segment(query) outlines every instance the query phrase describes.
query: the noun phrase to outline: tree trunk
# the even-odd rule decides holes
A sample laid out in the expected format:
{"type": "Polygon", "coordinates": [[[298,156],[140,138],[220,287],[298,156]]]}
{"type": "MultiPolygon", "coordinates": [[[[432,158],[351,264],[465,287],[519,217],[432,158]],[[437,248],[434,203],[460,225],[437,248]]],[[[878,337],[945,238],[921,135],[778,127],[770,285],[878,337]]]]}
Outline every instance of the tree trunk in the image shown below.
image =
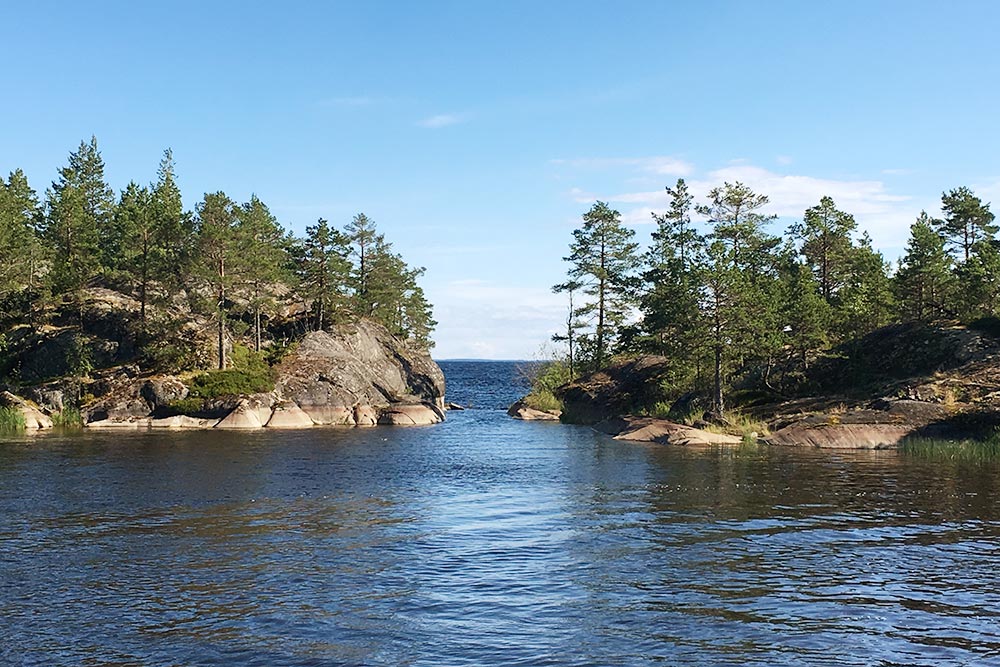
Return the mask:
{"type": "Polygon", "coordinates": [[[225,329],[226,325],[225,308],[225,303],[226,293],[224,281],[225,275],[225,265],[224,256],[220,256],[219,263],[219,285],[218,318],[219,322],[218,331],[218,352],[219,370],[224,370],[226,366],[225,341],[225,329]]]}

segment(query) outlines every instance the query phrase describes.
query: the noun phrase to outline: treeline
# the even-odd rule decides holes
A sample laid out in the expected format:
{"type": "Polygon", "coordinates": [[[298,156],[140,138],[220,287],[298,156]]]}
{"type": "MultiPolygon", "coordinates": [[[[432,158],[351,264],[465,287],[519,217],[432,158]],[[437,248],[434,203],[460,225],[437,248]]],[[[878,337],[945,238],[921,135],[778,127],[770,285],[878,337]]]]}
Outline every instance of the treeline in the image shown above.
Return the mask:
{"type": "Polygon", "coordinates": [[[711,394],[713,410],[723,415],[727,394],[736,382],[751,379],[758,385],[776,391],[800,383],[818,353],[892,323],[942,320],[973,321],[1000,313],[1000,244],[990,207],[965,186],[943,193],[941,219],[921,213],[911,227],[906,253],[895,265],[874,249],[867,233],[860,233],[854,217],[825,196],[780,238],[767,231],[775,217],[762,213],[770,199],[740,183],[727,183],[710,191],[706,201],[696,205],[682,178],[668,192],[671,203],[665,213],[653,216],[656,226],[649,249],[641,253],[632,230],[623,225],[619,213],[600,201],[583,216],[583,225],[573,232],[567,281],[553,288],[570,296],[565,331],[552,338],[567,345],[570,376],[604,366],[614,354],[655,353],[673,360],[667,393],[701,390],[711,394]],[[695,225],[695,213],[706,221],[695,225]]]}
{"type": "Polygon", "coordinates": [[[225,338],[242,335],[258,351],[269,342],[269,323],[294,310],[303,329],[317,329],[359,317],[376,319],[397,335],[427,347],[434,324],[431,309],[417,281],[425,269],[409,267],[366,215],[358,214],[341,230],[320,219],[300,239],[284,229],[259,197],[239,204],[222,192],[206,193],[193,212],[184,210],[171,150],[164,151],[155,182],[145,186],[132,181],[117,197],[104,178],[104,163],[94,137],[74,151],[42,198],[30,187],[22,170],[12,171],[6,181],[0,176],[0,320],[4,326],[21,323],[39,326],[56,310],[82,305],[86,288],[102,285],[137,298],[141,333],[151,345],[170,337],[176,322],[149,314],[154,307],[160,312],[182,308],[212,318],[218,327],[218,367],[227,367],[225,338]]]}

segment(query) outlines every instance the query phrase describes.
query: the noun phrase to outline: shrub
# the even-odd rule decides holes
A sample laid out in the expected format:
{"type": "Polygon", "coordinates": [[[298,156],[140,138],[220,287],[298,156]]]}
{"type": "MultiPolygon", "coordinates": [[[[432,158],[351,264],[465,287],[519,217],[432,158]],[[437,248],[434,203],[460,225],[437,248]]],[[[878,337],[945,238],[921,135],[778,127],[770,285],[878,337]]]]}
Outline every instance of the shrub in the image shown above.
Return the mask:
{"type": "Polygon", "coordinates": [[[192,381],[190,389],[189,399],[213,399],[218,397],[269,392],[274,389],[274,379],[272,370],[265,360],[263,354],[254,352],[243,346],[234,346],[231,359],[235,368],[230,369],[210,371],[197,376],[192,381]]]}
{"type": "Polygon", "coordinates": [[[532,409],[548,412],[553,411],[562,411],[563,405],[561,401],[550,391],[543,389],[535,390],[528,394],[524,399],[525,404],[532,409]]]}

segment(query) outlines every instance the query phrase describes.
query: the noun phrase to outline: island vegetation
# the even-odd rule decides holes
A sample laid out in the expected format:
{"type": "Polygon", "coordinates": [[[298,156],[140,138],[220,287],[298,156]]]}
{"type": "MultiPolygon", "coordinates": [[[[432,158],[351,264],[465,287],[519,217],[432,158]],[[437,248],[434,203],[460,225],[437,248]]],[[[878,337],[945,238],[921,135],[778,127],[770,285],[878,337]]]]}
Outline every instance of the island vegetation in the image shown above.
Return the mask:
{"type": "MultiPolygon", "coordinates": [[[[1000,244],[991,207],[965,186],[943,192],[940,219],[923,212],[913,222],[904,255],[896,263],[886,259],[848,211],[842,210],[831,197],[824,197],[780,236],[772,233],[776,216],[765,214],[770,199],[741,183],[725,183],[711,190],[704,201],[696,203],[683,178],[667,189],[669,204],[665,212],[652,214],[655,225],[648,248],[641,251],[633,230],[604,201],[594,204],[572,235],[566,280],[553,289],[567,295],[569,306],[563,331],[552,338],[565,346],[565,354],[539,374],[526,404],[539,410],[558,411],[567,394],[566,383],[651,354],[665,359],[624,409],[675,419],[691,419],[692,414],[722,423],[739,421],[745,409],[839,389],[849,382],[863,392],[881,363],[864,355],[873,352],[894,360],[897,372],[934,371],[938,331],[975,330],[990,338],[1000,333],[1000,244]]],[[[952,395],[936,400],[952,404],[965,398],[952,395]]],[[[950,333],[945,345],[960,345],[950,333]]]]}
{"type": "MultiPolygon", "coordinates": [[[[63,392],[56,417],[77,422],[81,408],[101,390],[91,377],[98,369],[128,363],[133,373],[191,373],[189,402],[222,395],[262,392],[273,388],[273,367],[306,333],[362,319],[377,323],[408,346],[427,351],[434,324],[431,308],[418,282],[425,269],[410,267],[363,212],[339,228],[321,217],[300,237],[288,232],[256,194],[241,204],[222,192],[206,193],[192,211],[184,209],[171,150],[164,151],[154,183],[131,182],[117,195],[105,180],[105,165],[94,137],[74,150],[49,187],[40,196],[19,168],[0,180],[0,388],[12,390],[61,378],[75,381],[73,391],[63,392]]],[[[0,426],[19,427],[20,413],[9,406],[0,412],[0,426]]]]}

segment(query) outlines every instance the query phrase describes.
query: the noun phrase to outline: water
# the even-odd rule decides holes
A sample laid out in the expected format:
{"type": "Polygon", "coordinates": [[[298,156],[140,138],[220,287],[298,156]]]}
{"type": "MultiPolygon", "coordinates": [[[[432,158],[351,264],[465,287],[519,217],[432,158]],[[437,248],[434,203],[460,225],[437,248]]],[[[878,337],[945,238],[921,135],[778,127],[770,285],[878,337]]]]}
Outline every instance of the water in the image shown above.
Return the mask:
{"type": "Polygon", "coordinates": [[[510,394],[511,365],[444,364],[452,400],[484,407],[450,414],[447,423],[429,428],[325,429],[287,433],[88,434],[74,437],[47,436],[0,443],[0,665],[754,665],[1000,665],[1000,469],[995,465],[940,464],[883,453],[848,454],[790,450],[702,451],[620,443],[584,428],[512,421],[496,408],[510,394]],[[483,387],[483,377],[493,377],[504,386],[483,387]]]}

